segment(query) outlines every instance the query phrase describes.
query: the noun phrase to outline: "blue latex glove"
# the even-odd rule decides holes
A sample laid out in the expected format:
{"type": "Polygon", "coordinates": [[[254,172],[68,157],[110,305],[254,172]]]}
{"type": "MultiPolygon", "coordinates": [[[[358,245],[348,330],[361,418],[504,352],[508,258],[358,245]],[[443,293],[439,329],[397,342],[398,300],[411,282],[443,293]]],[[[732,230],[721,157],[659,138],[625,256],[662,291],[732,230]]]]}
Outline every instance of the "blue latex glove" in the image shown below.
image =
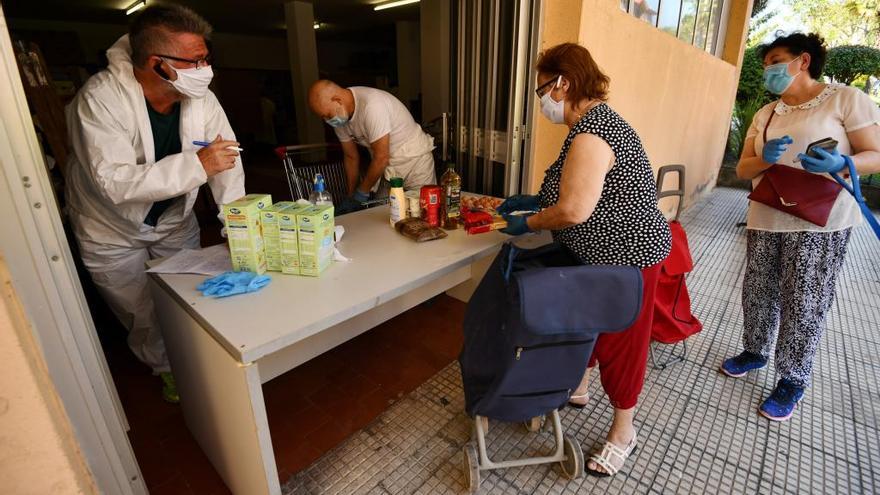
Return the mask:
{"type": "Polygon", "coordinates": [[[816,147],[814,152],[821,158],[814,158],[802,153],[798,154],[798,156],[804,169],[813,173],[837,173],[844,169],[846,165],[843,155],[835,148],[830,153],[824,149],[816,147]]]}
{"type": "Polygon", "coordinates": [[[267,285],[272,279],[266,275],[258,275],[252,272],[225,272],[223,274],[207,279],[200,284],[196,289],[202,292],[203,296],[217,298],[258,291],[267,285]]]}
{"type": "Polygon", "coordinates": [[[509,235],[516,236],[530,232],[534,232],[529,227],[526,219],[532,215],[510,215],[504,214],[503,217],[507,222],[507,227],[500,230],[501,232],[509,235]]]}
{"type": "Polygon", "coordinates": [[[351,197],[355,201],[361,204],[369,201],[370,197],[370,193],[365,193],[356,188],[354,192],[351,197]]]}
{"type": "Polygon", "coordinates": [[[793,142],[791,137],[786,135],[781,138],[768,140],[765,144],[762,151],[762,159],[769,164],[776,164],[782,155],[793,142]]]}
{"type": "Polygon", "coordinates": [[[515,211],[540,211],[539,197],[536,195],[513,195],[506,199],[496,210],[500,214],[505,215],[515,211]]]}

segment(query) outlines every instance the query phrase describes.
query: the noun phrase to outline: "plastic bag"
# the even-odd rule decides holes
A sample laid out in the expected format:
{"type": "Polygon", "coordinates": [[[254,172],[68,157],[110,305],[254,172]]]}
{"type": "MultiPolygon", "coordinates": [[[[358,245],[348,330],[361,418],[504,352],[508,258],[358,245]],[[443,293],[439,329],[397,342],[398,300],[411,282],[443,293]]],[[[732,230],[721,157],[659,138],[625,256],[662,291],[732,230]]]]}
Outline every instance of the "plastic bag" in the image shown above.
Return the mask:
{"type": "Polygon", "coordinates": [[[394,227],[400,233],[406,237],[418,242],[424,242],[447,237],[447,234],[440,227],[433,227],[425,221],[419,218],[405,218],[395,223],[394,227]]]}

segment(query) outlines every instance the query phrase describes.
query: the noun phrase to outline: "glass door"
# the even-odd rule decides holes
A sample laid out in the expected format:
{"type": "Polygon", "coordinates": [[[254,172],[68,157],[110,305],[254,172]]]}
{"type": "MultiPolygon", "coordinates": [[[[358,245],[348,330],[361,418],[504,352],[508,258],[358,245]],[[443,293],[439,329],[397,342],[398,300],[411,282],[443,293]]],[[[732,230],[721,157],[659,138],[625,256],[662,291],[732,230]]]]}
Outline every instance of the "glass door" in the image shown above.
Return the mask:
{"type": "Polygon", "coordinates": [[[525,0],[458,0],[453,7],[452,19],[454,32],[452,51],[452,97],[455,107],[450,123],[451,129],[449,156],[456,164],[463,179],[464,190],[501,197],[519,192],[523,169],[523,160],[530,132],[526,125],[531,117],[534,98],[529,98],[534,88],[533,68],[536,52],[541,2],[525,0]]]}

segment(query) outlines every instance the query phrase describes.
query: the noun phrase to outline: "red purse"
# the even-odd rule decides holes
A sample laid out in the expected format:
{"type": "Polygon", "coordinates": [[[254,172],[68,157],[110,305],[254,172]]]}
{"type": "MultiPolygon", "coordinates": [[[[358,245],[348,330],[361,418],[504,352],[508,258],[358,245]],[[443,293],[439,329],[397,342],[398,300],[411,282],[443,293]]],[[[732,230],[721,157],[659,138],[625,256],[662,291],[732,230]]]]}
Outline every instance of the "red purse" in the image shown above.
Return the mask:
{"type": "MultiPolygon", "coordinates": [[[[764,172],[764,176],[752,193],[747,197],[751,200],[758,202],[823,227],[826,225],[832,209],[839,195],[843,188],[837,183],[821,176],[801,169],[779,164],[775,164],[764,172]]],[[[772,112],[763,133],[764,142],[767,143],[767,129],[775,113],[775,108],[772,112]]]]}

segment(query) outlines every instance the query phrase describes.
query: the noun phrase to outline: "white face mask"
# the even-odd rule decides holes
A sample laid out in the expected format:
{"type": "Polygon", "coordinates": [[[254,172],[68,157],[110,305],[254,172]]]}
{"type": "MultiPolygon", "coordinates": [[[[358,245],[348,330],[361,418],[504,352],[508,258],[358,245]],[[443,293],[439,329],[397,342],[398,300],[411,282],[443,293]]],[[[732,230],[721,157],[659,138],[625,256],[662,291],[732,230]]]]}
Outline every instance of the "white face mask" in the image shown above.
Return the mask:
{"type": "Polygon", "coordinates": [[[196,99],[202,98],[207,94],[209,85],[213,77],[213,71],[210,65],[200,68],[177,69],[172,66],[166,60],[166,63],[177,73],[177,80],[167,80],[178,92],[187,97],[196,99]]]}
{"type": "Polygon", "coordinates": [[[561,76],[558,76],[556,83],[551,90],[547,91],[540,99],[542,114],[554,124],[560,124],[564,123],[564,99],[560,101],[556,101],[551,97],[552,89],[555,89],[559,87],[561,83],[561,76]]]}

